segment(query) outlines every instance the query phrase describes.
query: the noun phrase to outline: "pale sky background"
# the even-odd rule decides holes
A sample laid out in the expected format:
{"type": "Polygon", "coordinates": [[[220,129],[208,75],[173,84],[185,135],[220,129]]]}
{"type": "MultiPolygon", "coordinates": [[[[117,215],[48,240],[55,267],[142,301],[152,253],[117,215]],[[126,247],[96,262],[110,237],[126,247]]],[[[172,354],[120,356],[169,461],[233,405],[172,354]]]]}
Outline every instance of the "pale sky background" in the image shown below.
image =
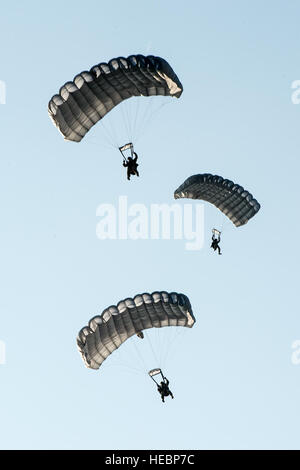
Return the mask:
{"type": "Polygon", "coordinates": [[[293,342],[300,338],[298,265],[300,106],[292,103],[292,81],[300,79],[299,1],[157,1],[53,1],[48,3],[28,0],[2,3],[0,36],[1,46],[0,79],[6,83],[6,104],[0,104],[1,140],[0,180],[1,252],[0,340],[6,344],[6,363],[0,366],[0,449],[299,449],[300,365],[292,364],[293,342]],[[136,53],[157,55],[167,59],[184,85],[183,96],[157,112],[136,146],[141,159],[140,178],[127,182],[118,151],[106,146],[99,123],[81,144],[65,142],[47,115],[47,103],[63,83],[97,63],[136,53]],[[179,291],[189,296],[197,322],[171,350],[165,370],[176,398],[163,404],[149,376],[112,366],[111,356],[99,371],[86,369],[76,348],[76,335],[92,316],[125,297],[156,290],[179,291]],[[218,210],[205,204],[205,245],[201,251],[185,251],[183,240],[100,241],[96,236],[96,208],[103,203],[116,203],[120,195],[127,195],[130,203],[173,203],[173,192],[190,174],[212,172],[233,180],[250,190],[263,206],[257,216],[239,230],[229,224],[222,241],[223,257],[210,251],[210,231],[218,210]]]}

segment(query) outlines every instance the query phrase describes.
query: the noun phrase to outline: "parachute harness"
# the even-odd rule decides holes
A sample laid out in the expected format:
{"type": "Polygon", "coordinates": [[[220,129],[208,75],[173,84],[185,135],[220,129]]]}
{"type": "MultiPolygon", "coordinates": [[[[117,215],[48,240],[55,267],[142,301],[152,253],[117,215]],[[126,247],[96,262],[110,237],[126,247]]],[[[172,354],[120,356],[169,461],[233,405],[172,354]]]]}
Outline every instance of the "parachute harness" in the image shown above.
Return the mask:
{"type": "Polygon", "coordinates": [[[130,150],[131,156],[133,159],[134,155],[134,148],[132,143],[131,142],[119,147],[119,151],[121,152],[123,159],[124,163],[125,162],[129,161],[126,159],[128,158],[124,152],[127,150],[130,150]]]}
{"type": "Polygon", "coordinates": [[[156,368],[149,371],[148,373],[151,378],[156,384],[158,386],[159,384],[157,382],[154,377],[158,375],[161,375],[162,379],[163,382],[166,383],[166,379],[164,375],[163,374],[162,370],[160,368],[156,368]]]}
{"type": "Polygon", "coordinates": [[[218,230],[214,228],[212,229],[212,233],[215,238],[216,235],[219,239],[221,234],[221,231],[218,230]]]}

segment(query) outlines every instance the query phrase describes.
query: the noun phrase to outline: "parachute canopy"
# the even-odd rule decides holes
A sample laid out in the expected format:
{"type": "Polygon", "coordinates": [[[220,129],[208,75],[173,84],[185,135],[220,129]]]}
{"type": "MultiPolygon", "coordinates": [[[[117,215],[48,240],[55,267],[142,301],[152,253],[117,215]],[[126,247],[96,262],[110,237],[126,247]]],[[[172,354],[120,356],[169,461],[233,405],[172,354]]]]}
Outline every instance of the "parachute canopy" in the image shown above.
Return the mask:
{"type": "Polygon", "coordinates": [[[100,316],[95,316],[90,320],[88,325],[80,330],[77,339],[77,345],[86,366],[93,369],[98,369],[106,358],[129,338],[134,335],[143,330],[155,327],[159,328],[167,326],[172,326],[193,327],[195,320],[189,299],[183,294],[173,292],[170,293],[164,292],[158,292],[138,294],[133,298],[128,298],[119,302],[116,306],[111,306],[104,310],[100,316]]]}
{"type": "Polygon", "coordinates": [[[170,65],[163,58],[152,56],[132,55],[127,58],[121,57],[115,58],[106,63],[101,63],[92,67],[89,71],[84,71],[75,76],[73,80],[66,83],[60,88],[59,93],[53,96],[48,105],[48,113],[54,124],[67,140],[79,142],[91,128],[95,124],[117,105],[128,98],[136,96],[170,96],[179,98],[183,90],[182,85],[170,65]]]}
{"type": "Polygon", "coordinates": [[[204,200],[214,205],[226,215],[234,224],[237,227],[244,225],[259,211],[260,205],[256,199],[247,191],[241,186],[227,179],[223,179],[221,176],[209,174],[199,174],[192,176],[185,180],[183,184],[176,189],[174,196],[175,199],[182,198],[187,198],[204,200]]]}

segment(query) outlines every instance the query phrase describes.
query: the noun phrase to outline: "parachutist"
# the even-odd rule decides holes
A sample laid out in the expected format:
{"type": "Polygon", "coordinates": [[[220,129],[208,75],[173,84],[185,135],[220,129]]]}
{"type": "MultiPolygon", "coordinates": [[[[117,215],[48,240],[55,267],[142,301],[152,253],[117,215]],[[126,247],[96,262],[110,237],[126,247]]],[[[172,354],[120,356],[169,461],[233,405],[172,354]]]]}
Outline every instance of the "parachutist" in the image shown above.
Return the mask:
{"type": "Polygon", "coordinates": [[[135,175],[139,177],[139,173],[137,169],[138,165],[137,163],[138,157],[139,156],[135,153],[137,152],[133,152],[134,158],[130,157],[128,157],[128,159],[123,161],[123,166],[126,167],[127,167],[127,179],[130,180],[130,176],[133,175],[135,175]]]}
{"type": "Polygon", "coordinates": [[[164,402],[164,398],[167,396],[171,396],[172,400],[174,397],[172,393],[169,388],[169,381],[164,375],[161,369],[160,368],[156,368],[151,370],[150,370],[148,374],[156,384],[157,386],[158,392],[159,392],[161,396],[162,402],[164,402]],[[158,384],[154,377],[158,375],[160,374],[163,380],[162,380],[160,384],[158,384]]]}
{"type": "Polygon", "coordinates": [[[222,254],[221,251],[219,244],[220,242],[220,233],[218,233],[218,239],[215,235],[215,233],[213,233],[212,238],[211,248],[215,249],[214,250],[214,251],[218,250],[218,254],[220,255],[222,254]]]}
{"type": "Polygon", "coordinates": [[[163,380],[164,381],[161,381],[160,385],[157,385],[158,392],[159,392],[161,396],[162,402],[164,402],[164,398],[168,396],[171,396],[172,400],[174,397],[172,393],[169,388],[169,381],[165,376],[163,380]]]}

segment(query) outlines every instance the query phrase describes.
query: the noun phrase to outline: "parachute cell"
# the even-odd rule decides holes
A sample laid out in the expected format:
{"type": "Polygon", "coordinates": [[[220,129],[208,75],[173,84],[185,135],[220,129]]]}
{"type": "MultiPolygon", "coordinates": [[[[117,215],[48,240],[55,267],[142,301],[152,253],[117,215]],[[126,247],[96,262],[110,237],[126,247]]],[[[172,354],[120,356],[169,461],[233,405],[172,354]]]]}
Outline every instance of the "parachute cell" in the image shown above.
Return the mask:
{"type": "Polygon", "coordinates": [[[260,205],[256,199],[247,191],[241,186],[227,179],[223,179],[221,176],[209,174],[199,174],[189,177],[174,193],[174,199],[187,198],[204,200],[214,205],[226,215],[234,224],[237,227],[244,225],[259,211],[260,205]]]}
{"type": "Polygon", "coordinates": [[[137,295],[133,298],[128,298],[118,303],[117,306],[111,306],[103,311],[101,315],[93,317],[89,322],[88,326],[81,329],[77,338],[77,345],[86,366],[93,369],[98,369],[106,358],[129,338],[145,329],[172,326],[193,327],[195,320],[189,299],[183,294],[173,292],[170,293],[164,292],[145,293],[137,295]]]}
{"type": "Polygon", "coordinates": [[[113,59],[107,63],[101,63],[92,67],[89,72],[84,71],[77,75],[72,82],[65,83],[57,94],[52,97],[48,105],[48,113],[54,124],[67,140],[79,142],[91,128],[111,110],[117,105],[128,98],[136,96],[170,96],[179,98],[183,90],[182,85],[168,62],[159,57],[138,55],[132,55],[127,58],[120,57],[113,59]]]}

